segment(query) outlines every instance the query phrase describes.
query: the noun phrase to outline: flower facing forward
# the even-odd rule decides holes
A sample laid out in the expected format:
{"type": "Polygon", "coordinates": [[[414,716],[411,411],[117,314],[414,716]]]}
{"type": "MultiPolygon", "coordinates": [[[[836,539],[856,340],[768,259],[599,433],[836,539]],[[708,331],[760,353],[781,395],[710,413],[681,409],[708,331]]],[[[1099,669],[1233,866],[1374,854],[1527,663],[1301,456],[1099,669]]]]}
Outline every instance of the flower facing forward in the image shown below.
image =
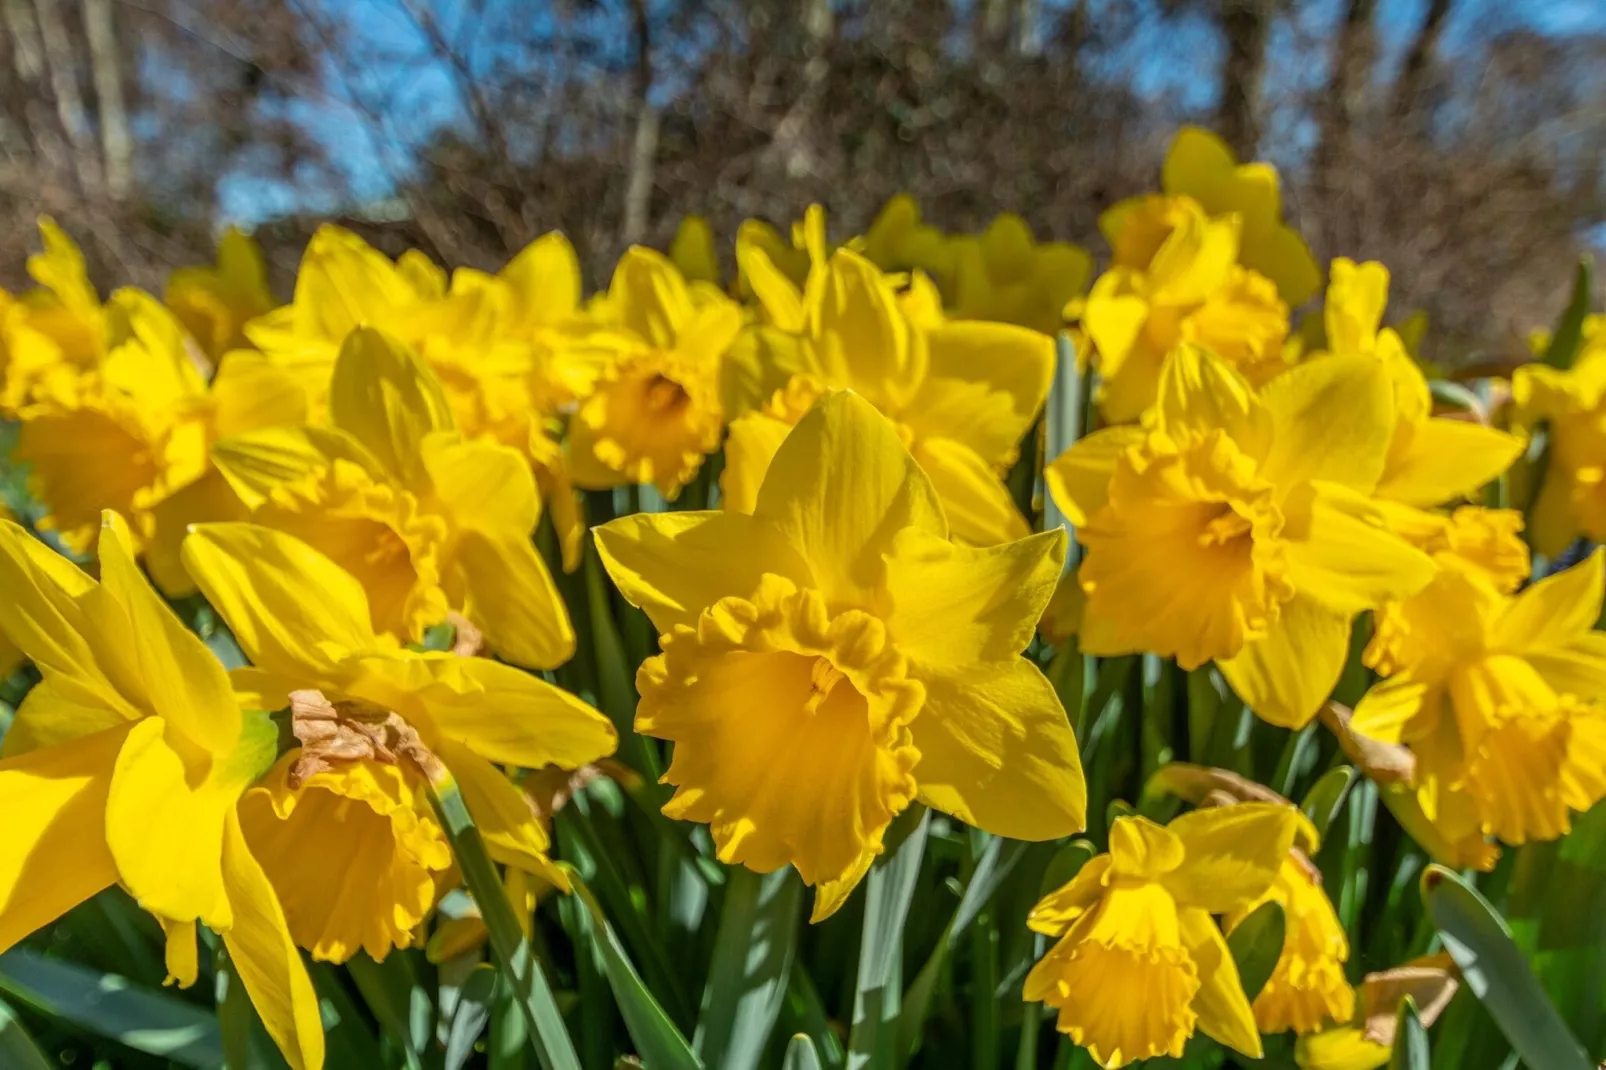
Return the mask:
{"type": "Polygon", "coordinates": [[[99,543],[101,581],[97,583],[11,522],[0,521],[0,628],[35,662],[44,678],[27,696],[6,736],[0,768],[0,800],[8,825],[0,860],[0,949],[4,949],[114,883],[121,883],[167,931],[167,966],[172,979],[187,986],[197,977],[196,925],[216,930],[265,1025],[295,1070],[321,1067],[324,1047],[317,998],[297,953],[278,900],[243,833],[237,805],[252,783],[272,766],[277,753],[277,728],[260,709],[242,709],[218,660],[168,609],[139,573],[125,525],[108,512],[99,543]]]}
{"type": "Polygon", "coordinates": [[[1531,510],[1534,549],[1551,557],[1559,554],[1581,535],[1595,541],[1606,540],[1606,338],[1598,332],[1585,346],[1571,369],[1563,370],[1533,363],[1518,369],[1513,378],[1514,422],[1525,427],[1547,424],[1550,437],[1549,460],[1531,510]]]}
{"type": "Polygon", "coordinates": [[[375,629],[402,642],[421,641],[424,630],[456,612],[470,619],[499,654],[523,665],[553,668],[573,652],[574,633],[548,570],[530,541],[540,516],[540,500],[527,462],[517,450],[482,439],[464,440],[439,383],[414,352],[381,331],[361,327],[347,335],[328,391],[331,427],[274,428],[221,440],[211,450],[214,459],[255,522],[289,532],[314,546],[362,582],[375,629]]]}
{"type": "Polygon", "coordinates": [[[1253,1012],[1227,945],[1211,915],[1234,912],[1268,892],[1292,844],[1300,818],[1291,806],[1267,803],[1247,803],[1190,812],[1162,827],[1142,817],[1118,817],[1110,828],[1110,852],[1091,859],[1070,882],[1045,897],[1028,916],[1029,927],[1058,941],[1026,977],[1024,999],[1043,1002],[1059,1012],[1058,1027],[1108,1069],[1166,1054],[1177,1057],[1196,1030],[1254,1059],[1263,1051],[1253,1012]]]}
{"type": "Polygon", "coordinates": [[[1380,620],[1365,661],[1387,677],[1357,704],[1351,730],[1382,742],[1408,744],[1415,755],[1417,799],[1425,815],[1452,841],[1489,834],[1511,845],[1556,838],[1568,832],[1571,812],[1584,812],[1606,794],[1606,634],[1596,631],[1606,579],[1606,556],[1599,550],[1586,562],[1539,581],[1512,598],[1473,571],[1445,566],[1428,588],[1380,620]]]}
{"type": "Polygon", "coordinates": [[[1181,346],[1167,359],[1154,418],[1144,426],[1107,428],[1080,441],[1049,467],[1048,484],[1088,552],[1077,576],[1087,599],[1079,635],[1082,650],[1099,656],[1147,652],[1174,657],[1189,670],[1213,659],[1239,695],[1262,718],[1284,727],[1308,724],[1337,681],[1348,653],[1350,621],[1359,612],[1419,591],[1434,576],[1433,560],[1387,530],[1369,496],[1382,470],[1393,425],[1390,386],[1381,368],[1368,359],[1335,357],[1296,366],[1256,392],[1233,368],[1197,347],[1181,346]]]}
{"type": "Polygon", "coordinates": [[[773,459],[752,515],[721,511],[637,514],[598,529],[601,557],[619,588],[659,629],[664,650],[639,670],[638,731],[674,742],[674,759],[664,778],[677,789],[664,810],[673,817],[708,823],[721,860],[768,872],[790,863],[816,891],[815,920],[838,908],[878,854],[889,822],[917,799],[999,835],[1034,841],[1063,836],[1084,825],[1085,791],[1073,733],[1050,685],[1036,666],[1019,656],[1060,572],[1065,537],[1056,531],[982,550],[952,542],[933,488],[886,419],[853,393],[825,397],[793,430],[773,459]]]}
{"type": "Polygon", "coordinates": [[[727,366],[727,395],[736,414],[726,448],[727,467],[722,483],[727,508],[750,512],[775,450],[816,397],[829,388],[851,388],[896,423],[898,435],[930,477],[956,537],[983,546],[1023,537],[1031,531],[1001,479],[1046,398],[1055,360],[1052,340],[1039,332],[1005,323],[943,320],[937,308],[928,316],[911,315],[889,277],[857,253],[840,249],[814,271],[801,293],[778,271],[763,271],[764,257],[751,249],[743,258],[768,322],[753,329],[752,345],[736,349],[727,366]]]}
{"type": "Polygon", "coordinates": [[[1349,956],[1348,940],[1322,884],[1320,874],[1304,851],[1294,847],[1280,865],[1276,879],[1263,895],[1230,915],[1226,922],[1228,933],[1265,902],[1276,902],[1282,909],[1285,921],[1284,943],[1275,968],[1253,1003],[1256,1024],[1262,1033],[1277,1033],[1291,1030],[1303,1035],[1332,1022],[1347,1022],[1354,1012],[1355,995],[1345,976],[1345,963],[1349,956]]]}
{"type": "Polygon", "coordinates": [[[579,699],[520,670],[487,659],[403,650],[375,632],[363,586],[324,555],[289,535],[248,523],[198,525],[183,546],[184,561],[256,667],[236,672],[235,686],[263,709],[289,709],[298,747],[285,754],[241,806],[244,833],[283,901],[292,934],[318,958],[342,962],[362,947],[379,959],[393,946],[405,947],[432,906],[450,861],[444,836],[427,802],[427,779],[454,778],[493,858],[567,889],[567,879],[547,859],[548,838],[530,804],[496,766],[579,768],[613,752],[617,734],[609,721],[579,699]],[[351,864],[350,877],[337,886],[328,880],[328,866],[335,857],[351,864]]]}
{"type": "Polygon", "coordinates": [[[617,264],[607,295],[597,304],[598,327],[581,331],[569,354],[572,360],[597,367],[596,389],[582,401],[569,427],[568,461],[575,484],[592,490],[635,483],[650,483],[671,498],[695,475],[705,456],[718,448],[725,421],[719,390],[722,362],[742,323],[739,307],[709,284],[688,284],[674,264],[661,254],[638,246],[627,251],[617,264]]]}

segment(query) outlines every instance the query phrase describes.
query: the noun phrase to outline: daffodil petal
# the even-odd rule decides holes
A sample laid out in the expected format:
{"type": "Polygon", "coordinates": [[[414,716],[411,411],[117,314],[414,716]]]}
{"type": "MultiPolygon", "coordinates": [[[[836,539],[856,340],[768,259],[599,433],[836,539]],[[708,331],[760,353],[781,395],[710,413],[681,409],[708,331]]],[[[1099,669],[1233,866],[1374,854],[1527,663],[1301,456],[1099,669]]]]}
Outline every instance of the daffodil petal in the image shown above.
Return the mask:
{"type": "Polygon", "coordinates": [[[1180,904],[1216,914],[1228,913],[1263,895],[1272,885],[1301,825],[1301,814],[1291,805],[1252,802],[1198,809],[1181,815],[1165,827],[1183,843],[1184,855],[1181,865],[1166,875],[1165,884],[1180,904]]]}
{"type": "Polygon", "coordinates": [[[911,724],[914,744],[921,756],[915,774],[923,801],[995,834],[1034,842],[1066,836],[1086,827],[1086,789],[1075,736],[1051,684],[1034,664],[1018,657],[1004,664],[971,667],[962,673],[934,675],[916,674],[926,686],[926,705],[911,724]]]}
{"type": "Polygon", "coordinates": [[[927,438],[919,441],[914,448],[915,457],[941,501],[953,537],[978,545],[988,546],[1024,538],[1031,533],[1031,529],[999,475],[979,454],[962,442],[945,438],[927,438]]]}
{"type": "Polygon", "coordinates": [[[548,853],[550,843],[529,799],[513,785],[501,771],[463,744],[447,739],[437,742],[437,753],[456,781],[471,816],[493,859],[536,875],[566,892],[570,886],[567,877],[551,863],[548,853]]]}
{"type": "Polygon", "coordinates": [[[114,860],[106,845],[106,801],[114,762],[132,726],[122,725],[73,741],[0,762],[0,811],[6,815],[6,834],[0,841],[0,952],[6,949],[118,880],[114,860]]]}
{"type": "Polygon", "coordinates": [[[183,544],[183,561],[209,601],[226,620],[245,653],[255,663],[285,677],[334,676],[340,663],[354,652],[374,649],[378,644],[371,622],[367,597],[358,581],[315,549],[289,535],[250,523],[198,524],[183,544]]]}
{"type": "Polygon", "coordinates": [[[1259,474],[1285,491],[1309,480],[1325,480],[1370,493],[1382,475],[1394,424],[1393,394],[1388,375],[1379,362],[1371,357],[1328,356],[1301,363],[1275,377],[1261,390],[1260,399],[1271,417],[1272,442],[1259,474]]]}
{"type": "Polygon", "coordinates": [[[377,480],[384,479],[383,467],[356,439],[337,429],[314,427],[270,427],[223,438],[213,443],[210,453],[214,463],[243,503],[252,510],[265,504],[275,489],[308,480],[338,460],[350,461],[377,480]]]}
{"type": "Polygon", "coordinates": [[[1001,464],[1010,459],[1042,408],[1048,394],[1055,363],[1054,343],[1048,335],[1020,326],[975,320],[949,322],[927,334],[928,373],[904,417],[919,438],[938,437],[960,441],[990,464],[1001,464]]]}
{"type": "Polygon", "coordinates": [[[222,865],[234,923],[222,933],[230,960],[263,1023],[293,1070],[320,1070],[324,1060],[324,1037],[317,995],[287,925],[282,908],[264,871],[250,852],[235,812],[230,808],[224,825],[222,865]]]}
{"type": "Polygon", "coordinates": [[[1373,685],[1356,704],[1349,728],[1357,734],[1381,743],[1394,744],[1402,742],[1403,735],[1426,710],[1435,690],[1408,671],[1388,678],[1373,685]]]}
{"type": "Polygon", "coordinates": [[[809,567],[774,525],[763,519],[718,511],[641,513],[619,518],[595,530],[599,555],[620,592],[632,604],[644,610],[660,633],[670,633],[676,625],[694,625],[700,613],[723,597],[752,595],[765,572],[785,576],[803,586],[811,586],[809,567]]]}
{"type": "Polygon", "coordinates": [[[1286,541],[1288,576],[1296,590],[1336,614],[1349,615],[1418,593],[1432,580],[1437,569],[1432,559],[1388,529],[1379,513],[1363,495],[1339,484],[1311,483],[1306,536],[1286,541]]]}
{"type": "Polygon", "coordinates": [[[353,436],[395,477],[408,483],[417,476],[420,464],[420,445],[427,434],[453,427],[451,412],[440,385],[423,361],[405,343],[378,329],[362,325],[346,336],[333,370],[329,394],[330,419],[334,426],[353,436]]]}
{"type": "Polygon", "coordinates": [[[1081,439],[1048,465],[1045,475],[1047,486],[1054,499],[1073,526],[1080,526],[1100,510],[1108,500],[1109,487],[1117,461],[1129,448],[1141,444],[1146,433],[1140,427],[1128,425],[1102,429],[1081,439]]]}
{"type": "Polygon", "coordinates": [[[308,422],[308,398],[299,383],[263,354],[243,349],[230,352],[224,356],[207,393],[213,412],[213,425],[218,436],[225,437],[269,427],[301,425],[308,422]]]}
{"type": "Polygon", "coordinates": [[[164,930],[165,941],[164,958],[168,976],[164,981],[164,985],[176,985],[181,988],[187,988],[195,983],[198,973],[197,927],[195,921],[174,922],[158,917],[158,921],[164,930]]]}
{"type": "Polygon", "coordinates": [[[726,510],[750,515],[756,507],[759,491],[774,456],[792,429],[792,425],[762,412],[749,412],[730,422],[724,449],[726,463],[720,477],[722,507],[726,510]]]}
{"type": "Polygon", "coordinates": [[[1033,907],[1028,916],[1027,925],[1033,931],[1047,936],[1056,937],[1063,935],[1072,924],[1096,904],[1105,891],[1105,883],[1113,860],[1108,853],[1096,856],[1085,863],[1071,880],[1045,896],[1033,907]]]}
{"type": "Polygon", "coordinates": [[[1283,727],[1300,728],[1312,719],[1339,679],[1347,655],[1350,628],[1347,616],[1334,613],[1302,595],[1282,604],[1280,616],[1264,637],[1250,640],[1236,657],[1216,662],[1220,670],[1243,702],[1264,720],[1283,727]]]}
{"type": "Polygon", "coordinates": [[[529,667],[551,669],[567,661],[574,651],[575,635],[564,604],[547,567],[528,536],[504,530],[480,531],[471,529],[461,533],[452,567],[467,597],[466,615],[483,630],[490,645],[507,660],[529,667]]]}
{"type": "Polygon", "coordinates": [[[488,441],[465,441],[451,431],[428,434],[420,446],[423,466],[436,498],[458,526],[531,534],[539,522],[541,509],[537,485],[528,461],[517,450],[488,441]]]}
{"type": "Polygon", "coordinates": [[[1224,430],[1246,455],[1257,460],[1265,455],[1269,445],[1270,416],[1255,395],[1248,381],[1229,364],[1198,345],[1183,344],[1176,347],[1167,355],[1161,374],[1157,406],[1161,427],[1176,438],[1179,432],[1208,433],[1217,429],[1224,430]]]}
{"type": "Polygon", "coordinates": [[[1469,495],[1506,471],[1525,449],[1525,440],[1503,431],[1462,420],[1431,418],[1411,428],[1409,444],[1402,456],[1392,457],[1376,489],[1378,496],[1426,508],[1469,495]]]}
{"type": "Polygon", "coordinates": [[[1198,972],[1199,988],[1193,999],[1193,1006],[1198,1015],[1197,1025],[1199,1030],[1219,1042],[1253,1059],[1262,1058],[1263,1047],[1250,1002],[1245,995],[1235,963],[1220,931],[1206,911],[1198,909],[1183,909],[1178,912],[1181,937],[1198,972]]]}
{"type": "Polygon", "coordinates": [[[1563,647],[1592,631],[1601,615],[1603,597],[1606,593],[1606,550],[1597,548],[1585,561],[1540,580],[1519,593],[1495,623],[1492,641],[1504,649],[1540,651],[1548,647],[1563,647]]]}

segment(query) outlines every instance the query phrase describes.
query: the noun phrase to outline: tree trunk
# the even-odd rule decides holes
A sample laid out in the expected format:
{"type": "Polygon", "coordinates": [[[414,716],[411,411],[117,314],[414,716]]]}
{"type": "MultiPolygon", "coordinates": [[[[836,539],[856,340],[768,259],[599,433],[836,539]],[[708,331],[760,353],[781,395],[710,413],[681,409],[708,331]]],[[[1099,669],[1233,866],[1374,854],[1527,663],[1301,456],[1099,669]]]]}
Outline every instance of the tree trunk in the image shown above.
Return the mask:
{"type": "Polygon", "coordinates": [[[1431,0],[1424,19],[1407,53],[1394,89],[1394,112],[1397,118],[1405,118],[1415,111],[1426,111],[1419,98],[1425,84],[1426,77],[1435,61],[1438,43],[1451,8],[1451,0],[1431,0]]]}
{"type": "Polygon", "coordinates": [[[1347,183],[1354,172],[1353,127],[1377,52],[1373,18],[1377,0],[1348,0],[1344,20],[1337,35],[1327,91],[1319,109],[1320,135],[1314,155],[1317,192],[1324,210],[1321,225],[1324,248],[1330,253],[1353,251],[1356,241],[1351,196],[1347,183]]]}
{"type": "Polygon", "coordinates": [[[94,188],[100,186],[100,173],[98,153],[78,86],[73,44],[61,16],[57,0],[35,0],[35,10],[47,69],[60,123],[75,156],[75,164],[87,187],[94,188]]]}
{"type": "Polygon", "coordinates": [[[659,133],[659,114],[650,99],[652,80],[652,61],[649,18],[645,0],[635,0],[632,5],[637,49],[636,79],[634,100],[637,111],[636,124],[629,160],[621,234],[622,241],[627,244],[640,243],[647,234],[659,133]]]}
{"type": "Polygon", "coordinates": [[[1259,118],[1261,87],[1264,74],[1266,49],[1271,20],[1271,0],[1221,0],[1220,24],[1227,47],[1227,55],[1223,70],[1218,122],[1221,135],[1241,160],[1253,159],[1260,137],[1259,118]]]}
{"type": "Polygon", "coordinates": [[[124,100],[121,68],[110,0],[84,0],[84,23],[96,94],[107,194],[115,200],[124,200],[132,189],[132,146],[124,100]]]}

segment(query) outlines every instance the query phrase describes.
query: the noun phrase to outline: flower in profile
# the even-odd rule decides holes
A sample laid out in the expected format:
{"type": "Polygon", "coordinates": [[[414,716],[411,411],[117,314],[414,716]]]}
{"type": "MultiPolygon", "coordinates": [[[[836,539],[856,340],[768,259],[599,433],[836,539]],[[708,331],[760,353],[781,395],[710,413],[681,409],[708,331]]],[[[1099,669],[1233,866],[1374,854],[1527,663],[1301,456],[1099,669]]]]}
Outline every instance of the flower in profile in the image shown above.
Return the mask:
{"type": "Polygon", "coordinates": [[[214,363],[229,351],[250,346],[244,332],[245,323],[270,311],[276,305],[267,283],[266,266],[262,252],[253,239],[232,226],[219,239],[215,266],[180,267],[170,275],[162,299],[214,363]]]}
{"type": "Polygon", "coordinates": [[[0,291],[0,413],[11,414],[46,386],[94,369],[106,354],[107,330],[100,296],[89,279],[84,259],[78,247],[49,216],[41,216],[38,224],[44,250],[27,258],[27,272],[38,286],[14,298],[0,291]]]}
{"type": "Polygon", "coordinates": [[[598,489],[634,483],[651,483],[670,499],[695,475],[705,456],[718,449],[725,422],[719,387],[723,361],[741,325],[740,308],[709,284],[689,284],[667,257],[637,246],[627,251],[617,264],[608,293],[599,304],[597,325],[580,333],[572,351],[599,368],[594,391],[580,403],[569,427],[568,462],[576,486],[598,489]]]}
{"type": "Polygon", "coordinates": [[[1211,914],[1231,914],[1268,893],[1291,846],[1299,823],[1293,807],[1267,803],[1244,803],[1193,811],[1162,827],[1142,817],[1118,817],[1110,827],[1110,852],[1092,858],[1071,881],[1040,900],[1027,919],[1031,929],[1058,940],[1027,976],[1023,997],[1058,1010],[1058,1027],[1108,1070],[1162,1055],[1178,1056],[1196,1030],[1253,1059],[1261,1058],[1262,1047],[1254,1016],[1229,949],[1211,914]]]}
{"type": "Polygon", "coordinates": [[[1211,219],[1200,205],[1187,197],[1148,197],[1120,203],[1101,216],[1100,226],[1116,253],[1115,265],[1097,280],[1081,308],[1081,324],[1093,346],[1092,360],[1101,375],[1100,406],[1110,422],[1134,421],[1154,403],[1165,356],[1180,343],[1196,343],[1232,364],[1253,383],[1263,383],[1287,367],[1283,346],[1288,329],[1288,308],[1268,280],[1238,264],[1240,221],[1235,215],[1211,219]]]}
{"type": "Polygon", "coordinates": [[[1183,345],[1167,358],[1155,411],[1146,425],[1108,428],[1081,440],[1048,467],[1047,483],[1087,551],[1077,576],[1088,599],[1078,636],[1083,652],[1099,655],[1155,652],[1191,669],[1213,660],[1246,705],[1272,724],[1297,727],[1308,723],[1336,683],[1348,654],[1350,622],[1356,614],[1421,590],[1434,575],[1433,560],[1387,529],[1370,495],[1383,468],[1393,423],[1390,388],[1382,369],[1369,359],[1337,357],[1296,366],[1255,392],[1239,373],[1199,347],[1183,345]]]}
{"type": "Polygon", "coordinates": [[[1557,556],[1581,535],[1595,542],[1606,540],[1606,343],[1598,332],[1579,354],[1572,368],[1564,370],[1533,363],[1519,368],[1513,377],[1514,425],[1525,428],[1547,425],[1550,445],[1548,462],[1530,511],[1534,549],[1549,556],[1557,556]]]}
{"type": "Polygon", "coordinates": [[[1037,242],[1027,222],[1012,212],[998,215],[980,235],[950,237],[949,242],[954,260],[954,292],[950,311],[954,318],[985,320],[1021,325],[1053,336],[1064,324],[1063,311],[1069,301],[1085,292],[1092,273],[1092,259],[1086,250],[1065,242],[1037,242]]]}
{"type": "Polygon", "coordinates": [[[762,272],[763,257],[749,250],[745,263],[769,322],[750,329],[751,344],[737,347],[727,364],[726,393],[734,413],[722,483],[727,508],[751,512],[773,455],[788,431],[824,390],[851,388],[895,423],[898,435],[932,480],[956,537],[983,546],[1023,537],[1031,531],[1001,479],[1047,396],[1054,360],[1053,342],[1038,331],[1002,323],[944,320],[928,301],[926,315],[913,316],[890,279],[863,256],[841,248],[813,272],[801,294],[781,274],[762,272]]]}
{"type": "Polygon", "coordinates": [[[1253,1002],[1256,1023],[1261,1033],[1277,1033],[1292,1030],[1300,1034],[1310,1033],[1330,1022],[1347,1022],[1354,1012],[1355,992],[1346,979],[1344,965],[1349,956],[1348,940],[1321,882],[1321,875],[1303,851],[1295,846],[1279,866],[1277,877],[1265,894],[1231,914],[1225,921],[1228,934],[1264,902],[1276,902],[1283,911],[1285,922],[1284,944],[1273,973],[1253,1002]]]}
{"type": "Polygon", "coordinates": [[[441,386],[418,356],[397,340],[370,327],[349,334],[335,367],[329,392],[330,427],[274,428],[219,440],[211,454],[254,522],[294,534],[332,559],[364,585],[374,628],[402,643],[421,641],[424,630],[456,612],[470,619],[499,654],[523,665],[554,668],[573,652],[574,634],[561,598],[530,539],[540,517],[540,501],[526,458],[513,449],[484,439],[467,440],[457,429],[441,386]]]}
{"type": "Polygon", "coordinates": [[[696,215],[686,215],[680,220],[668,251],[669,258],[687,282],[701,282],[719,286],[721,279],[721,272],[712,229],[704,217],[696,215]]]}
{"type": "Polygon", "coordinates": [[[277,757],[277,728],[261,709],[241,709],[219,660],[170,611],[140,574],[126,526],[108,511],[99,543],[99,583],[12,523],[0,520],[0,628],[33,660],[43,677],[18,710],[0,761],[0,801],[8,820],[0,864],[0,949],[6,948],[116,882],[126,887],[142,908],[159,918],[167,934],[167,966],[172,979],[185,986],[197,979],[196,924],[216,930],[267,1029],[295,1070],[321,1068],[324,1050],[317,997],[296,951],[278,900],[242,832],[237,803],[277,757]]]}
{"type": "Polygon", "coordinates": [[[941,229],[923,221],[918,203],[910,194],[903,193],[890,198],[874,218],[863,236],[854,243],[855,250],[884,271],[894,273],[920,271],[933,279],[945,294],[952,294],[955,282],[954,249],[941,229]]]}
{"type": "Polygon", "coordinates": [[[1424,814],[1451,842],[1488,835],[1513,845],[1563,836],[1570,827],[1570,813],[1585,811],[1606,794],[1606,634],[1596,631],[1606,580],[1606,556],[1598,550],[1588,561],[1548,577],[1510,597],[1474,571],[1443,566],[1430,586],[1380,619],[1364,661],[1387,678],[1369,690],[1356,707],[1351,727],[1356,733],[1387,743],[1405,743],[1416,754],[1416,797],[1424,814]]]}
{"type": "Polygon", "coordinates": [[[245,836],[279,894],[292,934],[318,958],[343,962],[360,948],[379,959],[392,947],[407,947],[433,904],[452,858],[425,794],[428,781],[455,780],[493,858],[567,889],[567,880],[547,858],[548,838],[528,801],[496,766],[580,768],[614,751],[617,736],[611,722],[577,698],[516,668],[481,658],[403,650],[373,629],[371,610],[359,581],[305,542],[252,523],[199,524],[183,546],[184,562],[256,667],[235,673],[235,687],[260,709],[288,709],[298,746],[284,755],[245,800],[240,813],[245,836]],[[349,876],[337,885],[327,879],[332,857],[350,864],[349,876]]]}
{"type": "Polygon", "coordinates": [[[1274,282],[1282,301],[1291,307],[1300,305],[1317,291],[1321,280],[1319,269],[1302,237],[1283,220],[1279,178],[1274,167],[1264,162],[1239,163],[1226,143],[1213,133],[1198,127],[1184,126],[1175,137],[1162,167],[1162,186],[1167,195],[1191,197],[1213,216],[1235,214],[1242,220],[1241,264],[1274,282]]]}
{"type": "Polygon", "coordinates": [[[814,919],[834,913],[867,871],[893,818],[917,799],[996,834],[1029,841],[1061,837],[1084,826],[1085,792],[1074,736],[1054,691],[1038,668],[1020,655],[1060,573],[1065,537],[1057,531],[979,550],[952,541],[933,487],[886,419],[854,393],[827,395],[791,432],[771,463],[751,515],[728,511],[639,514],[612,521],[596,531],[603,562],[626,599],[644,609],[661,634],[662,652],[639,670],[637,730],[676,744],[665,780],[677,788],[664,813],[709,824],[720,860],[765,872],[790,864],[817,891],[814,919]]]}

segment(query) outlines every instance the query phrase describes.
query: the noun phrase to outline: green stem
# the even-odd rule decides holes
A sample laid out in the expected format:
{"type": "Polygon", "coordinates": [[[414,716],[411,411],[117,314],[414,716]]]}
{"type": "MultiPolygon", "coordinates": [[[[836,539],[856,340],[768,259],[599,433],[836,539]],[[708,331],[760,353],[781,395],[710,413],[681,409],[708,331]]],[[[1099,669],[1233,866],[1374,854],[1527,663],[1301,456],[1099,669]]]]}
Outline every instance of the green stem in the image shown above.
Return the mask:
{"type": "Polygon", "coordinates": [[[451,774],[443,768],[430,777],[430,799],[449,838],[464,881],[479,907],[492,949],[530,1028],[530,1039],[543,1070],[582,1070],[551,988],[520,927],[501,880],[451,774]]]}

